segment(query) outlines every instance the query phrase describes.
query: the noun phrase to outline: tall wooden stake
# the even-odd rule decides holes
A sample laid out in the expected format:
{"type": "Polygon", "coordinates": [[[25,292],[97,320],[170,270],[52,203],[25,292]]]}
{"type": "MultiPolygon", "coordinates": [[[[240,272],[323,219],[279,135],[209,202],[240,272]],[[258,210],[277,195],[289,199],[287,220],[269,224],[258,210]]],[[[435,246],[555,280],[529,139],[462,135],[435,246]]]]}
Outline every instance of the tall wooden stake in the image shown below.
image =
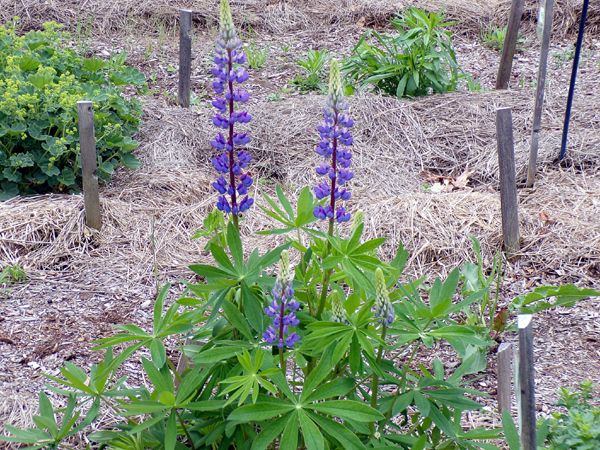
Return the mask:
{"type": "Polygon", "coordinates": [[[533,124],[527,179],[526,183],[527,187],[532,187],[535,181],[537,160],[543,107],[547,68],[548,55],[552,28],[553,12],[553,6],[554,0],[543,0],[544,10],[542,40],[538,75],[533,124]]]}
{"type": "Polygon", "coordinates": [[[503,239],[505,250],[509,256],[513,255],[519,251],[520,247],[519,218],[518,220],[518,204],[515,169],[512,118],[511,108],[499,108],[496,112],[496,123],[500,186],[503,239]]]}
{"type": "Polygon", "coordinates": [[[518,376],[519,380],[520,412],[519,418],[520,420],[521,442],[523,450],[536,450],[536,426],[534,365],[533,352],[533,338],[532,315],[528,314],[518,315],[519,349],[519,365],[518,376]]]}
{"type": "Polygon", "coordinates": [[[180,34],[179,57],[179,74],[178,97],[178,102],[181,107],[189,107],[190,103],[191,89],[191,40],[192,18],[192,10],[181,9],[180,12],[180,34]]]}
{"type": "Polygon", "coordinates": [[[512,365],[513,353],[512,344],[508,343],[501,343],[497,351],[497,392],[498,410],[501,415],[504,410],[511,411],[511,391],[512,369],[512,365]]]}
{"type": "Polygon", "coordinates": [[[97,156],[95,138],[93,111],[93,105],[91,101],[77,101],[81,155],[82,177],[86,225],[100,231],[102,224],[97,173],[97,156]]]}
{"type": "Polygon", "coordinates": [[[524,0],[512,0],[512,2],[507,29],[498,72],[496,84],[496,89],[507,89],[511,77],[513,61],[518,39],[518,34],[523,10],[524,0]]]}

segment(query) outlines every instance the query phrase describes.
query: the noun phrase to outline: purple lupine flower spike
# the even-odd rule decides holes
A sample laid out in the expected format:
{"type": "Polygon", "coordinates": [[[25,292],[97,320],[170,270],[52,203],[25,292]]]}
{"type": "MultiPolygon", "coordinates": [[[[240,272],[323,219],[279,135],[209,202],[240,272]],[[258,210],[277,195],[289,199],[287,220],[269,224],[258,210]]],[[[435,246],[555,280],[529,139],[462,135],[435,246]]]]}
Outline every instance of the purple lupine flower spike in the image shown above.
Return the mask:
{"type": "Polygon", "coordinates": [[[299,304],[294,298],[293,280],[291,276],[288,251],[284,250],[281,255],[279,272],[274,286],[272,292],[272,301],[270,305],[264,309],[265,314],[274,320],[263,334],[263,339],[269,344],[277,345],[280,348],[286,347],[291,348],[300,340],[300,336],[295,332],[290,332],[290,328],[295,327],[299,325],[299,321],[296,316],[296,312],[299,308],[299,304]]]}
{"type": "Polygon", "coordinates": [[[324,112],[324,122],[318,128],[321,140],[316,148],[316,152],[327,160],[326,164],[319,165],[316,169],[317,174],[328,178],[314,187],[315,196],[319,200],[329,197],[328,204],[315,207],[314,214],[318,219],[329,220],[332,225],[334,220],[339,223],[349,221],[351,216],[340,203],[349,200],[351,196],[350,192],[344,186],[353,178],[353,174],[350,170],[352,154],[347,148],[353,144],[353,139],[350,130],[353,126],[353,121],[347,114],[348,107],[344,98],[340,70],[337,61],[331,61],[329,92],[327,106],[324,112]]]}
{"type": "Polygon", "coordinates": [[[251,161],[251,156],[243,147],[251,141],[248,133],[235,132],[235,123],[244,124],[251,121],[251,115],[246,111],[235,111],[235,103],[246,103],[249,99],[249,92],[235,86],[245,82],[248,78],[248,72],[241,65],[246,62],[246,57],[242,49],[242,43],[237,36],[234,26],[228,0],[221,0],[220,17],[220,31],[217,39],[214,60],[215,66],[211,72],[214,76],[213,87],[216,97],[211,103],[217,110],[213,118],[213,124],[222,130],[211,143],[212,147],[220,153],[212,159],[213,166],[221,174],[212,187],[220,194],[216,207],[223,212],[233,214],[237,225],[237,216],[251,207],[254,201],[247,193],[253,182],[252,178],[249,173],[244,171],[251,161]]]}

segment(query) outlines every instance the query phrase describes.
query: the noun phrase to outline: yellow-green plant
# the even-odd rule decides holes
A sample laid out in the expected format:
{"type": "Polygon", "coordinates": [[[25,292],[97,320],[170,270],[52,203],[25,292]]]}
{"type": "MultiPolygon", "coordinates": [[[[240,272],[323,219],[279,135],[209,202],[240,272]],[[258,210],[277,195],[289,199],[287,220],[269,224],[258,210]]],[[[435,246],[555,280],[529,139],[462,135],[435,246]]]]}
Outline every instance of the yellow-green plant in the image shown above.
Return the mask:
{"type": "Polygon", "coordinates": [[[125,54],[116,54],[109,59],[87,58],[78,55],[69,45],[70,35],[60,30],[61,26],[55,23],[45,23],[42,31],[31,31],[21,36],[16,33],[16,22],[0,27],[0,200],[20,194],[44,193],[50,191],[66,192],[76,190],[81,174],[76,102],[80,100],[89,100],[94,103],[98,158],[98,174],[101,179],[107,179],[120,164],[130,168],[138,167],[138,161],[131,152],[139,145],[131,136],[140,128],[141,106],[139,100],[126,98],[123,91],[131,86],[138,88],[145,86],[145,78],[139,71],[125,65],[125,54]]]}

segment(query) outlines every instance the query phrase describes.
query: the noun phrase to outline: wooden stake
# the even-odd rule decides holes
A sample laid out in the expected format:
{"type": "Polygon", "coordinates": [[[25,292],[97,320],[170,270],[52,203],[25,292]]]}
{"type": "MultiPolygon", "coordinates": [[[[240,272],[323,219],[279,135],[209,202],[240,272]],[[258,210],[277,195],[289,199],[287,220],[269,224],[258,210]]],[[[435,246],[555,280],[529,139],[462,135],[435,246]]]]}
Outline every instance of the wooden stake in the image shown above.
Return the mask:
{"type": "Polygon", "coordinates": [[[521,435],[521,442],[523,450],[536,450],[536,422],[535,399],[534,358],[533,360],[533,339],[532,314],[518,315],[519,347],[519,368],[518,373],[519,383],[520,409],[519,419],[521,435]]]}
{"type": "Polygon", "coordinates": [[[505,249],[509,256],[513,255],[519,251],[520,245],[519,220],[518,217],[518,204],[515,169],[514,154],[514,147],[511,108],[498,108],[496,112],[497,145],[498,152],[500,187],[503,239],[505,249]]]}
{"type": "Polygon", "coordinates": [[[535,181],[537,160],[543,107],[547,68],[547,64],[552,27],[553,9],[554,0],[544,0],[544,12],[542,42],[538,74],[537,89],[535,103],[533,125],[527,178],[526,187],[532,187],[535,181]]]}
{"type": "Polygon", "coordinates": [[[84,199],[85,217],[86,225],[100,231],[102,224],[97,173],[97,157],[94,126],[93,105],[91,101],[77,101],[81,155],[82,177],[84,199]]]}
{"type": "Polygon", "coordinates": [[[513,61],[518,39],[518,34],[523,10],[524,0],[512,0],[512,2],[507,29],[500,62],[497,78],[496,89],[507,89],[511,77],[513,61]]]}
{"type": "Polygon", "coordinates": [[[512,344],[508,343],[501,343],[497,351],[497,392],[498,410],[501,415],[504,410],[511,411],[511,395],[512,365],[513,353],[512,344]]]}
{"type": "Polygon", "coordinates": [[[180,9],[180,33],[179,56],[179,74],[178,97],[179,106],[187,108],[190,104],[191,88],[191,40],[192,18],[192,10],[180,9]]]}

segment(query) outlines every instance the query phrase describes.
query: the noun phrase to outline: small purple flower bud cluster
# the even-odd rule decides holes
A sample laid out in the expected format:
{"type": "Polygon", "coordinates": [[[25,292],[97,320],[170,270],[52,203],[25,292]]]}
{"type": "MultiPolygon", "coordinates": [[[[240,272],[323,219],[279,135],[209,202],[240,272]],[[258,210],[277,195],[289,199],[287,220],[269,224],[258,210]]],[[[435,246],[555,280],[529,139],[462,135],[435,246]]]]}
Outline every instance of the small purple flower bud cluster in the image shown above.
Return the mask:
{"type": "Polygon", "coordinates": [[[316,153],[325,158],[327,162],[318,166],[316,170],[317,174],[328,178],[313,188],[315,195],[318,200],[329,198],[327,206],[319,205],[314,209],[314,215],[318,218],[324,220],[334,220],[340,223],[349,221],[351,216],[346,210],[344,206],[336,206],[342,201],[348,201],[351,197],[351,193],[345,186],[353,177],[353,172],[350,170],[352,155],[348,148],[353,144],[353,138],[349,130],[353,127],[353,120],[346,114],[347,105],[341,92],[341,79],[337,63],[332,63],[331,73],[330,90],[327,107],[324,112],[324,121],[318,130],[321,139],[316,148],[316,153]]]}
{"type": "Polygon", "coordinates": [[[228,4],[224,8],[222,1],[221,12],[221,29],[216,42],[215,63],[212,73],[215,77],[213,87],[216,97],[211,104],[217,111],[213,118],[213,124],[224,131],[218,133],[211,143],[212,147],[220,153],[212,159],[213,167],[222,175],[211,185],[220,195],[216,205],[218,209],[226,213],[231,213],[236,216],[250,208],[254,202],[253,198],[247,195],[253,180],[249,173],[243,171],[248,167],[252,159],[250,155],[243,147],[251,141],[249,134],[234,131],[235,124],[245,124],[251,121],[251,115],[246,111],[235,111],[235,103],[246,103],[249,99],[249,92],[234,86],[248,80],[248,73],[245,68],[239,65],[246,64],[246,56],[242,49],[242,44],[235,32],[228,4]]]}
{"type": "Polygon", "coordinates": [[[294,298],[294,291],[290,277],[289,264],[289,257],[286,250],[282,254],[279,274],[272,290],[272,301],[270,305],[264,309],[266,315],[273,319],[272,325],[269,326],[263,335],[264,340],[269,344],[275,344],[280,348],[286,347],[291,348],[300,340],[300,336],[295,332],[290,332],[290,327],[296,327],[300,323],[296,316],[296,312],[299,308],[299,304],[294,298]]]}

